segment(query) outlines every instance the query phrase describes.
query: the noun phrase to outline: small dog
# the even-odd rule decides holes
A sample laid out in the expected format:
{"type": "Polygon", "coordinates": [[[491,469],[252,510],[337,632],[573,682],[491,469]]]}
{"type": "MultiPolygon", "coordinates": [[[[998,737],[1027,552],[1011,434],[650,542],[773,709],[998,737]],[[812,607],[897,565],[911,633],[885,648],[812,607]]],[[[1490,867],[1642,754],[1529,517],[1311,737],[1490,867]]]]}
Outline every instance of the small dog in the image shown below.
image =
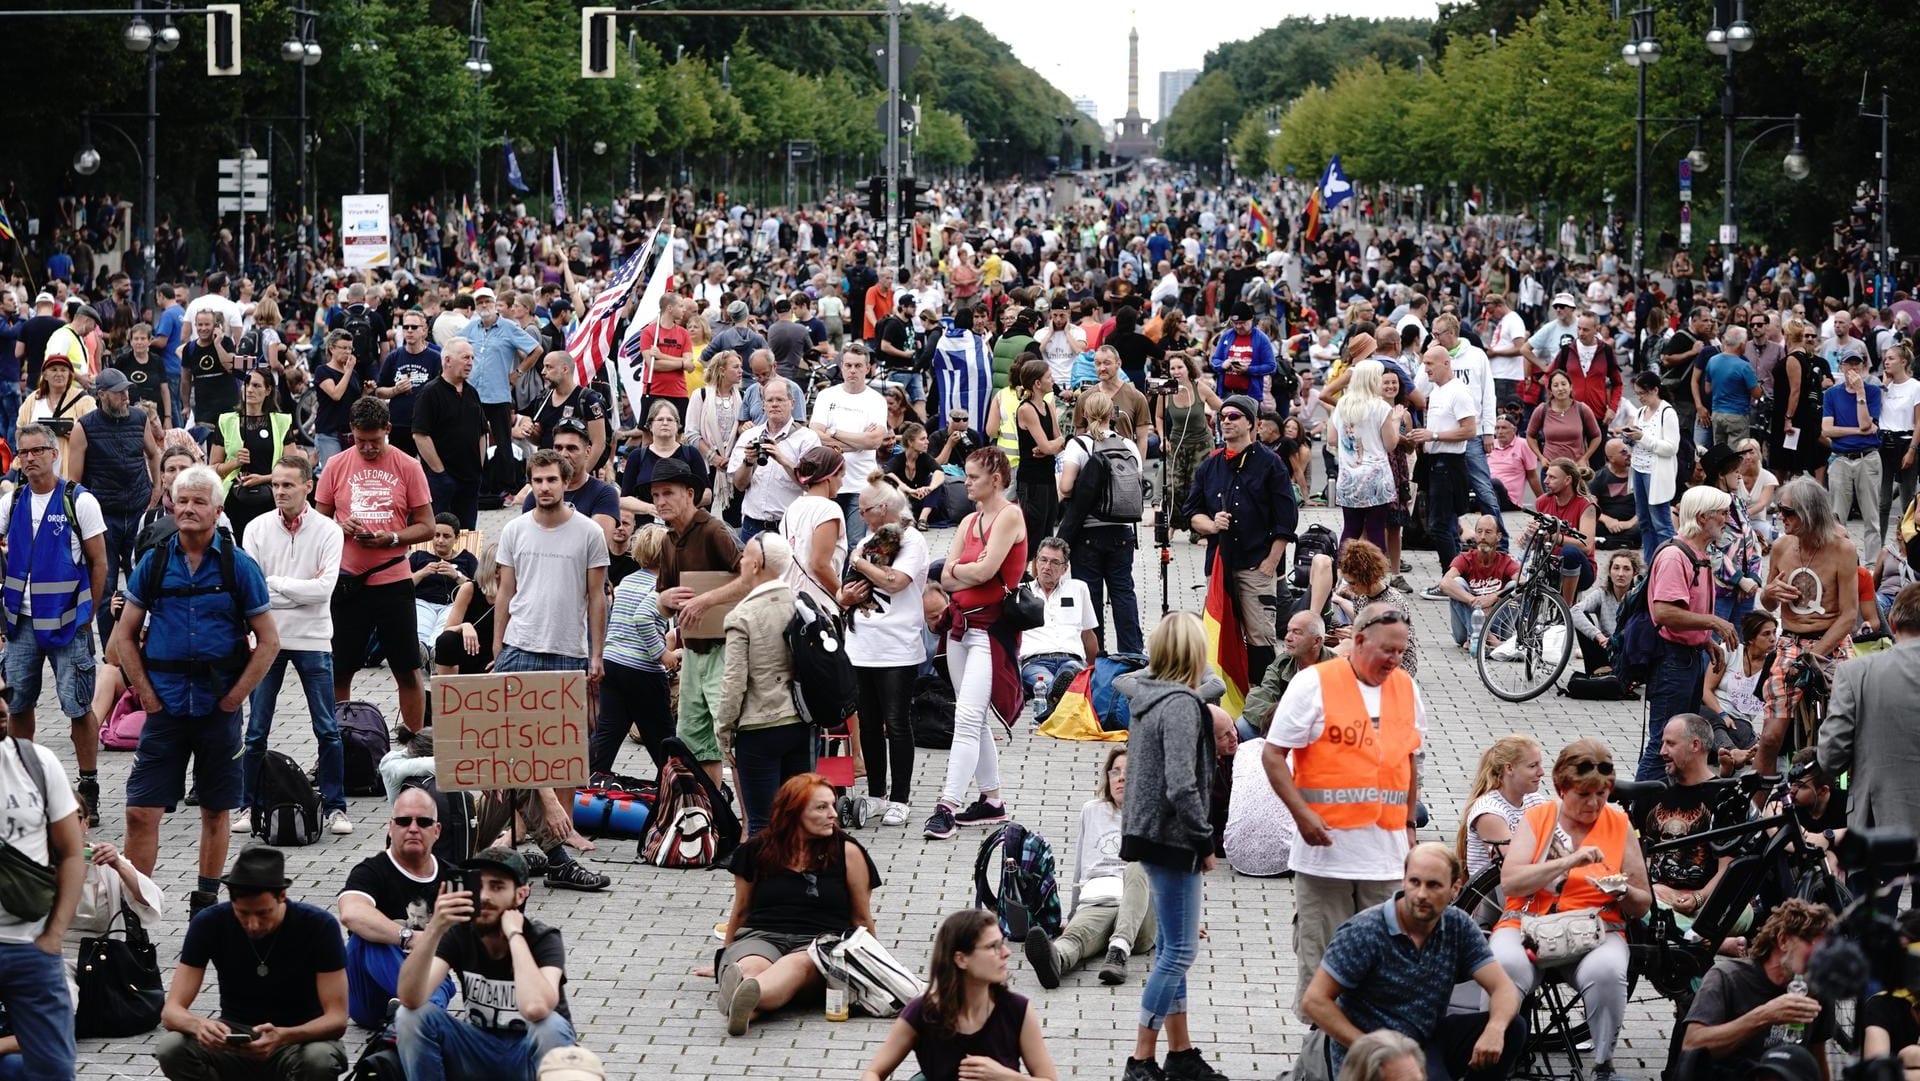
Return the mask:
{"type": "MultiPolygon", "coordinates": [[[[901,550],[905,527],[897,523],[890,523],[872,532],[862,544],[861,555],[879,567],[890,568],[901,550]]],[[[856,569],[850,560],[843,573],[843,584],[864,583],[871,588],[867,600],[849,609],[849,616],[855,610],[865,610],[878,614],[885,612],[892,596],[882,591],[856,569]]],[[[854,622],[850,619],[848,625],[851,631],[854,622]]]]}

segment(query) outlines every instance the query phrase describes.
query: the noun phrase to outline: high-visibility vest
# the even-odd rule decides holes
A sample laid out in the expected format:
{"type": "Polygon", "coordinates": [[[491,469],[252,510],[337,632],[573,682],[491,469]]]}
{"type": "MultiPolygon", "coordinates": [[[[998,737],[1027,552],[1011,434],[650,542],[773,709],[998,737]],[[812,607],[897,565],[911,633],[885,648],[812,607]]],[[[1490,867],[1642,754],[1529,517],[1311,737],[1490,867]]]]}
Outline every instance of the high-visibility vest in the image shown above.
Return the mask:
{"type": "Polygon", "coordinates": [[[1016,416],[1020,401],[1016,390],[1010,386],[998,391],[1000,428],[995,435],[998,447],[1007,455],[1011,467],[1017,467],[1019,462],[1019,443],[1016,416]]]}
{"type": "Polygon", "coordinates": [[[1333,829],[1379,828],[1402,831],[1409,823],[1407,801],[1412,781],[1411,756],[1421,742],[1415,723],[1415,695],[1411,676],[1396,667],[1382,687],[1378,722],[1369,715],[1350,661],[1340,658],[1313,666],[1320,680],[1325,723],[1321,739],[1294,752],[1294,780],[1307,804],[1333,829]]]}
{"type": "MultiPolygon", "coordinates": [[[[1593,880],[1622,872],[1630,826],[1627,812],[1610,802],[1603,806],[1599,819],[1580,842],[1581,847],[1599,847],[1604,857],[1600,863],[1583,865],[1569,872],[1558,894],[1546,887],[1528,897],[1508,896],[1505,902],[1505,915],[1497,927],[1520,927],[1520,915],[1539,915],[1555,912],[1597,911],[1609,923],[1624,924],[1617,906],[1618,897],[1597,887],[1593,880]]],[[[1561,803],[1557,800],[1535,805],[1524,813],[1534,838],[1533,862],[1539,863],[1555,835],[1561,803]]]]}

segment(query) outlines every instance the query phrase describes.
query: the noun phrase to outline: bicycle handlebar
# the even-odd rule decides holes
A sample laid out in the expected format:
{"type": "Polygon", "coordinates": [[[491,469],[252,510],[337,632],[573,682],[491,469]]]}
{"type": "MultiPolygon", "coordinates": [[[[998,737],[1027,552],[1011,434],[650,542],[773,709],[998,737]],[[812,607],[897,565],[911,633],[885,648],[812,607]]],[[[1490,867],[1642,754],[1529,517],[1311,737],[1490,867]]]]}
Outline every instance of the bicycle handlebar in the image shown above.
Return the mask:
{"type": "Polygon", "coordinates": [[[1556,516],[1542,512],[1520,508],[1526,514],[1532,517],[1543,526],[1584,541],[1590,539],[1585,533],[1567,523],[1556,516]]]}

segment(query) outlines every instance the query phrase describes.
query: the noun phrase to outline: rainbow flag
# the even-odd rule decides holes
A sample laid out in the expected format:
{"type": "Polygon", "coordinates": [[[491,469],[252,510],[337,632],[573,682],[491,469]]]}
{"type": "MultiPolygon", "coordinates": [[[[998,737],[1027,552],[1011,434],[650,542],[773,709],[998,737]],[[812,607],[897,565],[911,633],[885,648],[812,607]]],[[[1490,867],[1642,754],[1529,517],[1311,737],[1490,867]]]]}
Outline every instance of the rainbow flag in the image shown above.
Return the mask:
{"type": "Polygon", "coordinates": [[[1219,704],[1230,716],[1239,717],[1250,687],[1247,651],[1234,603],[1232,578],[1226,568],[1225,553],[1215,552],[1205,599],[1204,620],[1209,662],[1227,686],[1219,704]]]}
{"type": "Polygon", "coordinates": [[[0,239],[9,240],[14,240],[16,236],[15,232],[5,212],[4,207],[0,207],[0,239]]]}
{"type": "Polygon", "coordinates": [[[470,252],[477,242],[477,231],[471,207],[468,198],[463,194],[461,208],[461,212],[464,223],[464,234],[470,252]]]}
{"type": "Polygon", "coordinates": [[[1270,220],[1257,199],[1250,199],[1250,209],[1249,213],[1251,230],[1255,242],[1264,250],[1270,250],[1273,246],[1273,235],[1270,220]]]}

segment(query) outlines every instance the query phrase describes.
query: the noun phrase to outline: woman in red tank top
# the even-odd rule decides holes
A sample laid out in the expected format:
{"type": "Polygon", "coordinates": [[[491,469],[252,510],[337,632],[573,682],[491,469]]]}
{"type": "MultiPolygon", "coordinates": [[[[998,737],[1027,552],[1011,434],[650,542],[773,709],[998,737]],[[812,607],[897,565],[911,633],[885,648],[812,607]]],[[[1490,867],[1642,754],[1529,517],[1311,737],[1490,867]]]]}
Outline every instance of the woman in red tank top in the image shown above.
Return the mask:
{"type": "Polygon", "coordinates": [[[970,453],[965,462],[965,490],[978,509],[960,522],[960,550],[946,561],[939,580],[951,597],[948,664],[956,695],[954,732],[945,783],[939,801],[923,832],[928,839],[952,838],[959,826],[1004,822],[1009,816],[1000,795],[997,751],[989,724],[990,716],[1006,725],[1019,711],[1021,696],[1016,663],[1020,635],[998,626],[1006,592],[1018,584],[1024,569],[1028,544],[1022,511],[1005,497],[1013,475],[1006,454],[995,446],[970,453]],[[981,796],[963,810],[962,803],[970,780],[977,784],[981,796]]]}

